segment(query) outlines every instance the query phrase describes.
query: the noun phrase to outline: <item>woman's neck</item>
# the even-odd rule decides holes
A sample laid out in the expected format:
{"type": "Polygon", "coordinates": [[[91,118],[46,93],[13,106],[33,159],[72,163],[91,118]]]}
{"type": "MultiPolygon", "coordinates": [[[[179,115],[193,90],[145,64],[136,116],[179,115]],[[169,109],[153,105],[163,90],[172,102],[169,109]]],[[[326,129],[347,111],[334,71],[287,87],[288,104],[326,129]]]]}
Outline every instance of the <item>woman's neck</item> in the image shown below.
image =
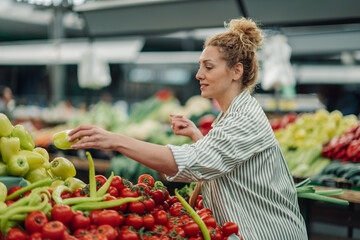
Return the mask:
{"type": "Polygon", "coordinates": [[[218,98],[215,98],[215,99],[218,103],[223,113],[227,113],[226,112],[231,104],[234,98],[240,94],[244,90],[234,90],[232,91],[231,91],[218,98]]]}

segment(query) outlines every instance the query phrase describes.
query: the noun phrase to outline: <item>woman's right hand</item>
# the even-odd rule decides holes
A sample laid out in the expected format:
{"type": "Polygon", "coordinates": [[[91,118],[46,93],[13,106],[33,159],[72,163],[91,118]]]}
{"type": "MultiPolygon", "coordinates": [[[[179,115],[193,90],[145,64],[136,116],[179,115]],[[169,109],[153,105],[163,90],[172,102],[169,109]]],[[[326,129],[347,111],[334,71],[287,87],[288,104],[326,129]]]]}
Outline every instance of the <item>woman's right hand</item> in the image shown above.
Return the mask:
{"type": "Polygon", "coordinates": [[[170,115],[171,124],[173,131],[175,135],[179,135],[186,136],[190,138],[195,142],[200,139],[204,137],[200,131],[192,121],[188,119],[181,115],[170,115]]]}

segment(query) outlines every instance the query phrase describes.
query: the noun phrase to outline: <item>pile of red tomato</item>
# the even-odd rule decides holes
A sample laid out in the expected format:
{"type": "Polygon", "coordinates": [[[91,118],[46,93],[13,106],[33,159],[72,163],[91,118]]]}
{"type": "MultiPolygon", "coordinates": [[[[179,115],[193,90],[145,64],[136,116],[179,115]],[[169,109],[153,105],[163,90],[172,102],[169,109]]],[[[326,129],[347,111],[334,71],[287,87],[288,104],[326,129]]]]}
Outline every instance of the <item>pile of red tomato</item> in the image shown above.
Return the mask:
{"type": "MultiPolygon", "coordinates": [[[[48,216],[40,211],[31,212],[26,218],[22,226],[13,228],[1,239],[12,240],[41,240],[45,239],[58,240],[72,240],[76,239],[85,240],[92,240],[96,239],[109,240],[169,240],[174,239],[203,240],[203,236],[198,224],[195,222],[176,196],[169,196],[166,187],[154,187],[154,178],[150,175],[144,174],[139,177],[136,185],[118,176],[115,176],[108,191],[110,195],[106,201],[127,197],[134,197],[143,196],[143,200],[124,204],[113,208],[95,210],[87,212],[77,211],[73,212],[70,206],[66,205],[53,205],[51,212],[48,216]]],[[[231,234],[235,234],[242,239],[238,234],[238,227],[235,223],[229,222],[220,226],[216,221],[211,210],[202,207],[202,199],[200,194],[197,201],[197,205],[195,209],[204,222],[210,234],[211,240],[226,240],[231,234]]],[[[87,187],[77,190],[70,194],[67,192],[62,193],[62,198],[85,196],[89,193],[87,187]]],[[[99,189],[106,181],[106,177],[99,175],[95,178],[99,189]]]]}

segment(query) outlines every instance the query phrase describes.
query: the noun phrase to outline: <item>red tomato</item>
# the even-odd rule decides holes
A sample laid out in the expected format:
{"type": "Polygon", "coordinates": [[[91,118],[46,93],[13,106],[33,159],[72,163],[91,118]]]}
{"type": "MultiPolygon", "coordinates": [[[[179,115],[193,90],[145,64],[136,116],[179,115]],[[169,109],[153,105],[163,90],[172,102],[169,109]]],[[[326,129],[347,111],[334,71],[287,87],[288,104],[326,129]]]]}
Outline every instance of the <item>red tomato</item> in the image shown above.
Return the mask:
{"type": "Polygon", "coordinates": [[[101,175],[97,175],[95,177],[97,191],[101,186],[103,186],[107,180],[107,178],[105,176],[101,175]]]}
{"type": "Polygon", "coordinates": [[[194,237],[199,234],[200,230],[200,229],[199,225],[195,222],[193,221],[191,221],[187,223],[182,227],[186,234],[186,236],[190,237],[194,237]]]}
{"type": "Polygon", "coordinates": [[[133,227],[138,230],[139,229],[143,226],[143,221],[142,217],[141,217],[137,215],[131,214],[133,215],[129,215],[126,219],[126,224],[133,227]]]}
{"type": "Polygon", "coordinates": [[[120,190],[126,187],[123,182],[122,178],[119,176],[114,176],[110,185],[111,186],[115,187],[118,191],[118,192],[122,191],[120,190]]]}
{"type": "Polygon", "coordinates": [[[164,210],[160,210],[154,214],[156,224],[162,225],[166,225],[168,221],[168,215],[166,211],[164,210]]]}
{"type": "Polygon", "coordinates": [[[211,240],[217,240],[216,230],[213,228],[209,226],[207,226],[207,229],[210,235],[211,240]]]}
{"type": "Polygon", "coordinates": [[[120,192],[120,196],[125,198],[126,197],[137,197],[139,196],[137,192],[135,191],[133,191],[129,188],[123,188],[120,192]]]}
{"type": "Polygon", "coordinates": [[[8,232],[6,238],[5,236],[5,240],[27,240],[27,234],[19,229],[17,228],[11,228],[8,232]]]}
{"type": "Polygon", "coordinates": [[[61,193],[61,198],[64,199],[71,198],[72,196],[72,194],[70,192],[64,191],[61,193]]]}
{"type": "Polygon", "coordinates": [[[148,186],[143,183],[139,183],[134,186],[139,196],[147,196],[150,192],[150,190],[148,186]]]}
{"type": "Polygon", "coordinates": [[[220,227],[218,225],[215,229],[216,233],[216,239],[218,240],[222,240],[223,238],[223,233],[220,227]]]}
{"type": "Polygon", "coordinates": [[[118,239],[121,240],[140,240],[140,236],[136,233],[132,231],[128,230],[124,230],[119,233],[119,235],[118,239]]]}
{"type": "Polygon", "coordinates": [[[150,213],[154,215],[157,211],[162,210],[163,210],[163,206],[161,205],[156,205],[151,211],[150,213]]]}
{"type": "Polygon", "coordinates": [[[98,217],[100,212],[102,212],[102,210],[93,210],[90,214],[89,216],[91,221],[91,224],[98,225],[99,225],[98,222],[98,217]]]}
{"type": "Polygon", "coordinates": [[[199,211],[200,210],[204,208],[203,205],[203,200],[202,199],[198,201],[196,205],[196,207],[199,211]]]}
{"type": "Polygon", "coordinates": [[[77,237],[75,238],[80,238],[85,235],[89,233],[90,233],[87,229],[79,228],[81,229],[76,229],[78,230],[74,231],[73,236],[77,237]]]}
{"type": "Polygon", "coordinates": [[[145,205],[143,205],[145,204],[139,201],[135,201],[137,202],[130,202],[128,206],[128,211],[129,209],[130,213],[135,213],[139,215],[143,215],[146,209],[145,205]]]}
{"type": "Polygon", "coordinates": [[[179,217],[179,219],[183,222],[181,223],[185,224],[189,222],[192,221],[192,218],[187,214],[185,214],[179,217]]]}
{"type": "Polygon", "coordinates": [[[164,210],[168,210],[170,207],[170,206],[167,201],[165,201],[160,205],[162,205],[164,210]]]}
{"type": "Polygon", "coordinates": [[[76,240],[79,238],[77,238],[69,233],[65,230],[63,236],[62,235],[62,240],[76,240]]]}
{"type": "Polygon", "coordinates": [[[210,226],[211,227],[216,228],[217,224],[216,225],[216,221],[214,217],[209,215],[203,215],[201,218],[204,222],[206,226],[210,226]]]}
{"type": "Polygon", "coordinates": [[[52,208],[51,213],[52,220],[57,220],[65,224],[65,225],[69,223],[70,223],[73,217],[73,213],[70,206],[66,205],[57,205],[52,208]]]}
{"type": "Polygon", "coordinates": [[[114,210],[105,210],[101,212],[100,211],[98,218],[98,223],[99,225],[103,225],[107,224],[113,227],[117,227],[120,223],[120,219],[119,216],[120,216],[118,212],[114,210]]]}
{"type": "Polygon", "coordinates": [[[114,186],[109,186],[108,191],[107,189],[107,194],[108,192],[111,196],[118,197],[119,196],[119,192],[118,192],[117,188],[113,187],[114,186]]]}
{"type": "Polygon", "coordinates": [[[153,215],[149,214],[144,216],[143,217],[143,225],[145,228],[146,229],[152,229],[154,227],[155,223],[155,219],[153,215]]]}
{"type": "Polygon", "coordinates": [[[171,238],[170,237],[165,235],[161,235],[160,238],[160,240],[171,240],[171,238]]]}
{"type": "Polygon", "coordinates": [[[238,234],[239,229],[237,224],[232,222],[228,222],[224,223],[222,227],[222,231],[225,237],[226,236],[230,236],[232,234],[238,234]]]}
{"type": "Polygon", "coordinates": [[[80,240],[107,240],[107,237],[105,235],[97,233],[89,233],[85,235],[80,238],[80,240]]]}
{"type": "Polygon", "coordinates": [[[101,225],[97,228],[97,232],[106,236],[108,240],[116,240],[118,237],[118,233],[111,225],[105,224],[106,225],[101,225]]]}
{"type": "Polygon", "coordinates": [[[165,192],[163,190],[157,189],[158,190],[154,190],[150,191],[150,194],[154,200],[156,204],[161,204],[164,200],[165,202],[165,192]]]}
{"type": "Polygon", "coordinates": [[[175,226],[180,226],[182,225],[182,221],[178,218],[176,217],[172,217],[168,219],[167,225],[166,225],[168,229],[172,229],[175,226]]]}
{"type": "Polygon", "coordinates": [[[176,202],[178,203],[175,203],[170,207],[169,212],[172,216],[182,216],[187,211],[180,202],[176,202]]]}
{"type": "Polygon", "coordinates": [[[154,236],[150,236],[152,237],[148,237],[147,240],[160,240],[160,237],[154,236]]]}
{"type": "Polygon", "coordinates": [[[72,194],[72,197],[87,197],[89,196],[88,192],[86,188],[79,188],[75,190],[74,190],[72,194]]]}
{"type": "Polygon", "coordinates": [[[42,233],[40,232],[34,232],[36,233],[32,233],[29,237],[28,240],[43,240],[42,235],[42,233]]]}
{"type": "Polygon", "coordinates": [[[161,235],[162,234],[167,234],[168,232],[168,228],[165,226],[156,224],[151,230],[151,231],[161,235]]]}
{"type": "MultiPolygon", "coordinates": [[[[119,198],[117,198],[113,196],[107,196],[104,201],[110,201],[118,199],[119,198]]],[[[108,208],[106,209],[118,211],[120,210],[120,206],[114,206],[116,207],[108,208]]]]}
{"type": "Polygon", "coordinates": [[[36,232],[41,232],[41,231],[43,227],[48,221],[47,217],[43,212],[39,211],[36,211],[32,212],[28,215],[27,216],[25,220],[25,225],[26,231],[30,234],[36,232]]]}
{"type": "Polygon", "coordinates": [[[184,230],[180,227],[175,226],[174,228],[169,231],[169,235],[173,238],[183,238],[181,239],[185,238],[186,235],[184,230]]]}
{"type": "Polygon", "coordinates": [[[202,209],[197,211],[196,213],[201,217],[205,215],[209,215],[213,216],[213,212],[209,209],[208,208],[204,208],[202,209]]]}
{"type": "Polygon", "coordinates": [[[61,239],[64,233],[65,229],[65,227],[63,223],[59,221],[50,221],[43,226],[42,231],[43,238],[46,239],[56,240],[61,239]]]}
{"type": "Polygon", "coordinates": [[[81,228],[85,229],[90,226],[91,222],[90,217],[85,216],[81,211],[75,211],[73,217],[72,221],[71,222],[71,227],[73,231],[74,231],[81,228]]]}
{"type": "MultiPolygon", "coordinates": [[[[23,188],[24,187],[18,186],[14,186],[12,187],[8,190],[7,195],[8,196],[19,190],[23,188]]],[[[21,195],[12,199],[13,201],[17,201],[18,199],[23,197],[25,195],[21,195]]]]}
{"type": "Polygon", "coordinates": [[[5,202],[5,203],[7,206],[8,207],[14,203],[16,202],[12,200],[8,200],[6,201],[5,202]]]}
{"type": "Polygon", "coordinates": [[[170,206],[170,207],[176,202],[180,202],[180,201],[177,196],[171,196],[168,200],[168,202],[170,206]]]}
{"type": "MultiPolygon", "coordinates": [[[[125,212],[127,210],[128,204],[129,203],[126,203],[122,204],[116,207],[117,211],[125,212]]],[[[116,199],[120,199],[124,197],[119,197],[116,199]]]]}
{"type": "Polygon", "coordinates": [[[142,174],[144,175],[139,176],[138,181],[138,183],[144,183],[146,185],[150,187],[154,187],[155,180],[154,179],[151,175],[146,174],[142,174]]]}
{"type": "Polygon", "coordinates": [[[146,198],[141,201],[144,203],[144,204],[147,212],[151,212],[155,206],[155,201],[151,198],[146,198]]]}

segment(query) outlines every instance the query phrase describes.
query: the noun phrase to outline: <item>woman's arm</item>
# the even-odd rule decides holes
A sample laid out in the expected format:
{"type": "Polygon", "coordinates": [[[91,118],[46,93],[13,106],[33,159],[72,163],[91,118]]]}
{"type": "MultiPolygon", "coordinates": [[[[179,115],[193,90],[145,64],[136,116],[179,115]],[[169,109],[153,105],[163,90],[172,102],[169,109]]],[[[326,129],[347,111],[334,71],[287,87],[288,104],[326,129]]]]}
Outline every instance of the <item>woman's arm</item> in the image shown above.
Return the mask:
{"type": "Polygon", "coordinates": [[[193,142],[196,142],[204,137],[200,131],[192,121],[186,118],[181,115],[170,115],[170,118],[172,126],[173,131],[175,135],[180,135],[185,136],[191,138],[193,142]]]}
{"type": "Polygon", "coordinates": [[[172,177],[179,171],[173,155],[171,151],[168,147],[141,141],[133,138],[118,134],[116,134],[94,126],[79,126],[71,131],[69,134],[71,136],[69,140],[71,142],[77,139],[83,138],[71,147],[75,149],[90,148],[94,148],[119,151],[126,156],[154,170],[172,177]]]}

